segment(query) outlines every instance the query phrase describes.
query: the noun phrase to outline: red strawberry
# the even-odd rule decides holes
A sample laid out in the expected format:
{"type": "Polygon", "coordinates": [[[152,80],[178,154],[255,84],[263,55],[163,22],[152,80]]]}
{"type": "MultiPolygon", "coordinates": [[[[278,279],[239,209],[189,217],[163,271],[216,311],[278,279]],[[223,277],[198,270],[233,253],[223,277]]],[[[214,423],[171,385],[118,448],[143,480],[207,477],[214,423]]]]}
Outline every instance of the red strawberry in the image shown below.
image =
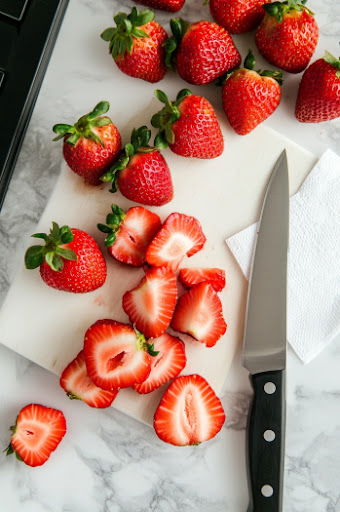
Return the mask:
{"type": "Polygon", "coordinates": [[[180,281],[187,287],[190,288],[195,285],[203,282],[207,282],[212,286],[215,291],[221,291],[225,286],[225,274],[224,270],[217,268],[200,268],[195,267],[191,268],[184,268],[180,270],[179,277],[180,281]]]}
{"type": "Polygon", "coordinates": [[[92,291],[100,287],[104,284],[107,273],[105,260],[95,240],[84,231],[66,226],[59,227],[57,223],[53,222],[49,235],[42,233],[37,233],[31,236],[36,238],[40,238],[45,241],[45,245],[36,245],[27,249],[25,256],[25,264],[27,269],[32,269],[40,267],[40,273],[43,280],[47,285],[60,290],[76,293],[84,293],[92,291]]]}
{"type": "Polygon", "coordinates": [[[307,68],[303,75],[300,83],[295,112],[296,118],[301,122],[321,122],[340,117],[340,59],[337,59],[327,51],[325,57],[316,61],[307,68]]]}
{"type": "Polygon", "coordinates": [[[154,426],[156,433],[160,439],[168,443],[178,446],[195,445],[213,438],[221,429],[225,421],[225,414],[220,400],[205,379],[198,374],[177,377],[164,394],[156,411],[154,417],[154,426]]]}
{"type": "Polygon", "coordinates": [[[53,126],[53,131],[59,135],[54,140],[64,139],[63,148],[64,157],[69,167],[77,174],[83,177],[88,184],[96,185],[100,184],[100,177],[113,163],[118,156],[121,146],[121,137],[118,130],[109,117],[103,116],[109,109],[109,102],[102,101],[89,113],[81,117],[74,125],[62,124],[57,124],[53,126]]]}
{"type": "Polygon", "coordinates": [[[109,253],[117,260],[123,263],[135,266],[142,266],[145,261],[146,253],[146,249],[155,235],[159,230],[161,226],[161,222],[158,215],[142,207],[138,206],[130,208],[126,213],[117,205],[111,205],[112,213],[109,213],[106,218],[106,224],[98,224],[98,229],[107,234],[105,240],[105,244],[108,248],[109,253]]]}
{"type": "Polygon", "coordinates": [[[307,66],[315,50],[318,41],[319,29],[312,12],[305,6],[305,2],[298,2],[298,0],[288,0],[281,2],[277,1],[263,6],[266,12],[265,16],[256,33],[256,43],[260,52],[270,63],[287,71],[293,73],[299,73],[307,66]]]}
{"type": "Polygon", "coordinates": [[[21,409],[17,417],[15,425],[11,427],[12,434],[10,443],[5,454],[9,455],[15,452],[16,456],[26,464],[33,467],[43,465],[49,458],[51,454],[57,447],[66,433],[66,423],[64,415],[61,411],[38,404],[30,404],[21,409]]]}
{"type": "Polygon", "coordinates": [[[102,39],[109,42],[109,51],[120,70],[126,74],[133,77],[142,79],[152,83],[160,81],[164,76],[166,72],[164,43],[168,37],[166,32],[163,27],[154,21],[154,13],[149,10],[137,11],[136,7],[133,7],[130,14],[119,12],[114,18],[117,27],[106,29],[101,35],[102,39]]]}
{"type": "Polygon", "coordinates": [[[183,79],[192,84],[201,85],[211,82],[228,71],[236,67],[240,64],[240,55],[231,37],[227,31],[216,23],[206,21],[202,21],[189,25],[180,19],[172,19],[170,23],[174,36],[168,39],[165,44],[167,54],[166,59],[167,66],[171,66],[171,61],[174,60],[178,73],[183,79]]]}
{"type": "Polygon", "coordinates": [[[265,13],[262,6],[272,0],[209,0],[211,14],[215,21],[232,33],[242,33],[250,31],[256,27],[260,23],[263,18],[265,13]]]}
{"type": "Polygon", "coordinates": [[[109,407],[115,398],[118,392],[118,389],[112,390],[104,390],[98,387],[92,382],[87,373],[84,355],[84,351],[82,350],[73,361],[71,361],[61,374],[60,381],[60,386],[66,391],[68,398],[82,400],[91,407],[98,408],[104,408],[109,407]]]}
{"type": "Polygon", "coordinates": [[[203,233],[200,223],[194,218],[180,213],[172,213],[167,218],[162,227],[149,246],[147,250],[146,259],[149,264],[157,267],[166,266],[174,270],[176,270],[185,255],[190,257],[203,248],[206,238],[203,233]]]}
{"type": "Polygon", "coordinates": [[[205,344],[208,348],[214,346],[221,336],[225,333],[227,326],[224,320],[221,301],[211,285],[208,283],[201,283],[194,286],[180,297],[177,304],[171,325],[173,329],[190,335],[198,341],[205,344]]]}
{"type": "Polygon", "coordinates": [[[99,387],[106,390],[129,387],[136,383],[142,382],[148,377],[151,367],[150,354],[153,354],[153,346],[147,343],[144,336],[134,330],[131,326],[112,320],[105,319],[94,323],[86,332],[84,342],[84,352],[87,370],[90,379],[99,387]]]}
{"type": "Polygon", "coordinates": [[[163,334],[170,324],[177,300],[177,285],[176,278],[173,272],[165,268],[150,268],[145,271],[145,276],[135,288],[125,293],[123,297],[123,308],[129,317],[131,322],[148,338],[155,338],[163,334]]]}
{"type": "Polygon", "coordinates": [[[185,0],[133,0],[137,3],[145,5],[154,9],[157,9],[171,12],[175,12],[179,10],[184,6],[185,0]]]}
{"type": "Polygon", "coordinates": [[[178,338],[165,333],[161,336],[153,340],[154,348],[158,353],[151,361],[151,371],[147,379],[141,383],[133,386],[136,391],[141,394],[150,393],[178,375],[182,371],[186,364],[185,344],[178,338]]]}
{"type": "Polygon", "coordinates": [[[244,67],[235,71],[227,77],[222,89],[222,96],[223,108],[232,127],[238,134],[244,135],[250,132],[259,124],[271,115],[279,105],[281,97],[282,72],[263,70],[253,71],[255,61],[251,51],[245,59],[244,67]]]}
{"type": "Polygon", "coordinates": [[[151,122],[154,127],[159,129],[159,133],[155,140],[156,147],[167,147],[168,145],[173,152],[185,157],[208,158],[215,158],[222,154],[224,143],[219,123],[214,110],[209,101],[203,97],[194,95],[188,89],[182,89],[177,96],[176,101],[171,102],[163,91],[157,90],[155,92],[156,97],[166,105],[162,110],[153,115],[151,122]]]}
{"type": "Polygon", "coordinates": [[[130,200],[147,205],[159,206],[168,203],[173,197],[173,187],[170,171],[164,158],[156,148],[148,145],[151,135],[151,131],[146,126],[142,126],[138,130],[134,129],[131,136],[131,143],[125,145],[125,152],[114,166],[102,177],[102,181],[112,181],[112,187],[111,192],[115,192],[118,186],[122,194],[130,200]]]}

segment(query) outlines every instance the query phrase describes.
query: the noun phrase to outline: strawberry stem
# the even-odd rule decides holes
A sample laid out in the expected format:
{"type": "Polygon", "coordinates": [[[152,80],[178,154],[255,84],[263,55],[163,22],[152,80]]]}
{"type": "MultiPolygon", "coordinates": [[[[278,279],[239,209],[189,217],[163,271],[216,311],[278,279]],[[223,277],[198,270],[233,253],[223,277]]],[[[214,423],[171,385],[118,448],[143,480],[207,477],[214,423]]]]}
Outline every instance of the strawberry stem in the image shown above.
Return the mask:
{"type": "Polygon", "coordinates": [[[37,233],[32,235],[32,237],[41,239],[45,241],[45,245],[35,245],[28,248],[25,254],[25,265],[27,269],[34,269],[40,266],[45,261],[50,266],[52,270],[60,272],[64,266],[64,260],[76,260],[77,256],[75,252],[64,247],[73,240],[73,234],[71,230],[68,226],[64,226],[60,227],[56,222],[53,222],[49,235],[45,233],[37,233]]]}
{"type": "Polygon", "coordinates": [[[324,56],[324,60],[331,65],[336,68],[336,77],[339,78],[340,78],[340,58],[338,59],[331,54],[330,52],[326,51],[324,56]]]}
{"type": "Polygon", "coordinates": [[[123,222],[126,215],[123,209],[121,209],[118,205],[112,204],[111,209],[112,213],[109,213],[106,217],[106,224],[97,224],[98,229],[102,232],[107,234],[105,240],[105,244],[108,248],[113,245],[116,239],[117,232],[119,231],[121,223],[123,222]]]}
{"type": "Polygon", "coordinates": [[[165,105],[162,110],[161,110],[152,116],[151,121],[152,126],[159,130],[154,141],[154,146],[160,149],[166,148],[169,144],[173,144],[175,141],[175,136],[171,126],[180,118],[180,111],[178,107],[184,98],[192,94],[190,90],[186,89],[182,89],[177,95],[176,100],[172,102],[163,91],[159,90],[154,91],[155,96],[165,105]]]}
{"type": "Polygon", "coordinates": [[[300,12],[303,11],[307,11],[309,14],[314,15],[314,12],[309,9],[309,8],[305,6],[307,0],[287,0],[282,2],[280,1],[275,1],[271,3],[262,6],[265,11],[271,16],[273,17],[280,23],[282,22],[286,14],[292,11],[296,11],[300,12]]]}

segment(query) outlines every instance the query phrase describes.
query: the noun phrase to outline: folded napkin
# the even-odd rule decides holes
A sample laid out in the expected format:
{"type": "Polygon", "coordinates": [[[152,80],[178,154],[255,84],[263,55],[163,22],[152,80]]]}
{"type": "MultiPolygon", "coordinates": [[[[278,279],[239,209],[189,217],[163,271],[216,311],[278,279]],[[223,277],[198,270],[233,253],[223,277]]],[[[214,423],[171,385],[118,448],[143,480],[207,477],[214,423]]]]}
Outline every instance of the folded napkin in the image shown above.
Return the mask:
{"type": "MultiPolygon", "coordinates": [[[[288,260],[288,308],[287,331],[288,341],[303,362],[308,363],[331,341],[340,333],[340,324],[340,157],[328,149],[320,159],[306,179],[298,192],[290,200],[290,240],[288,260]]],[[[244,274],[248,278],[258,223],[256,223],[229,238],[226,242],[237,260],[244,274]]]]}

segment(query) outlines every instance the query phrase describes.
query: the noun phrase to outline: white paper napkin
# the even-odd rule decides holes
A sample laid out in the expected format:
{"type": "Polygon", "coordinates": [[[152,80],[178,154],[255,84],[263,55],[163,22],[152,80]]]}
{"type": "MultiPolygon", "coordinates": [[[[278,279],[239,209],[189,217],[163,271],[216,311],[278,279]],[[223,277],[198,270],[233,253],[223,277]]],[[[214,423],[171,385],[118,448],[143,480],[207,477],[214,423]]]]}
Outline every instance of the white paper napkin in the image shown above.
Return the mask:
{"type": "MultiPolygon", "coordinates": [[[[288,276],[288,340],[295,351],[304,363],[311,361],[340,331],[340,157],[328,149],[320,159],[306,179],[298,192],[290,199],[290,238],[288,276]]],[[[228,245],[239,264],[245,276],[249,277],[251,260],[258,223],[256,223],[226,240],[228,245]]]]}

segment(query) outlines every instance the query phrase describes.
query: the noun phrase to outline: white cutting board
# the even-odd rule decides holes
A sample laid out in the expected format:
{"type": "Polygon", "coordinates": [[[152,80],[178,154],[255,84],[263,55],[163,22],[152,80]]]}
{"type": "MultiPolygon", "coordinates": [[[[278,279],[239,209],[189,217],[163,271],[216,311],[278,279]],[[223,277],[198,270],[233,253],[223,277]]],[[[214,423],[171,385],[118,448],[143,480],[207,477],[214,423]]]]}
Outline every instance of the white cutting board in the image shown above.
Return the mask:
{"type": "MultiPolygon", "coordinates": [[[[207,241],[204,249],[189,259],[184,260],[182,266],[214,266],[224,268],[227,276],[227,286],[221,294],[225,318],[228,324],[227,332],[214,347],[209,349],[185,336],[188,363],[183,373],[196,372],[204,376],[216,391],[220,393],[237,347],[242,338],[246,283],[238,266],[225,244],[224,239],[256,220],[267,181],[273,164],[283,148],[287,149],[290,169],[291,193],[295,192],[316,160],[314,156],[272,130],[261,126],[248,136],[240,138],[224,125],[225,151],[221,157],[209,161],[181,158],[167,150],[164,154],[172,171],[175,191],[175,196],[172,202],[160,208],[152,208],[164,219],[170,213],[176,211],[195,216],[201,222],[207,241]]],[[[137,284],[143,274],[142,270],[122,265],[107,256],[108,278],[103,287],[89,294],[72,294],[55,290],[47,286],[42,282],[38,271],[30,271],[20,268],[6,298],[0,313],[0,339],[3,344],[45,368],[58,374],[82,347],[84,331],[99,318],[111,318],[125,322],[127,318],[121,306],[121,298],[124,292],[137,284]]],[[[47,231],[52,220],[85,230],[95,237],[104,249],[103,236],[96,230],[96,224],[103,221],[113,201],[125,209],[133,204],[119,194],[110,194],[106,185],[98,187],[87,186],[63,164],[60,177],[40,221],[35,231],[47,231]]],[[[120,392],[113,406],[139,420],[150,423],[161,393],[157,391],[142,397],[129,388],[120,392]]],[[[27,236],[27,246],[35,242],[27,236]]]]}

